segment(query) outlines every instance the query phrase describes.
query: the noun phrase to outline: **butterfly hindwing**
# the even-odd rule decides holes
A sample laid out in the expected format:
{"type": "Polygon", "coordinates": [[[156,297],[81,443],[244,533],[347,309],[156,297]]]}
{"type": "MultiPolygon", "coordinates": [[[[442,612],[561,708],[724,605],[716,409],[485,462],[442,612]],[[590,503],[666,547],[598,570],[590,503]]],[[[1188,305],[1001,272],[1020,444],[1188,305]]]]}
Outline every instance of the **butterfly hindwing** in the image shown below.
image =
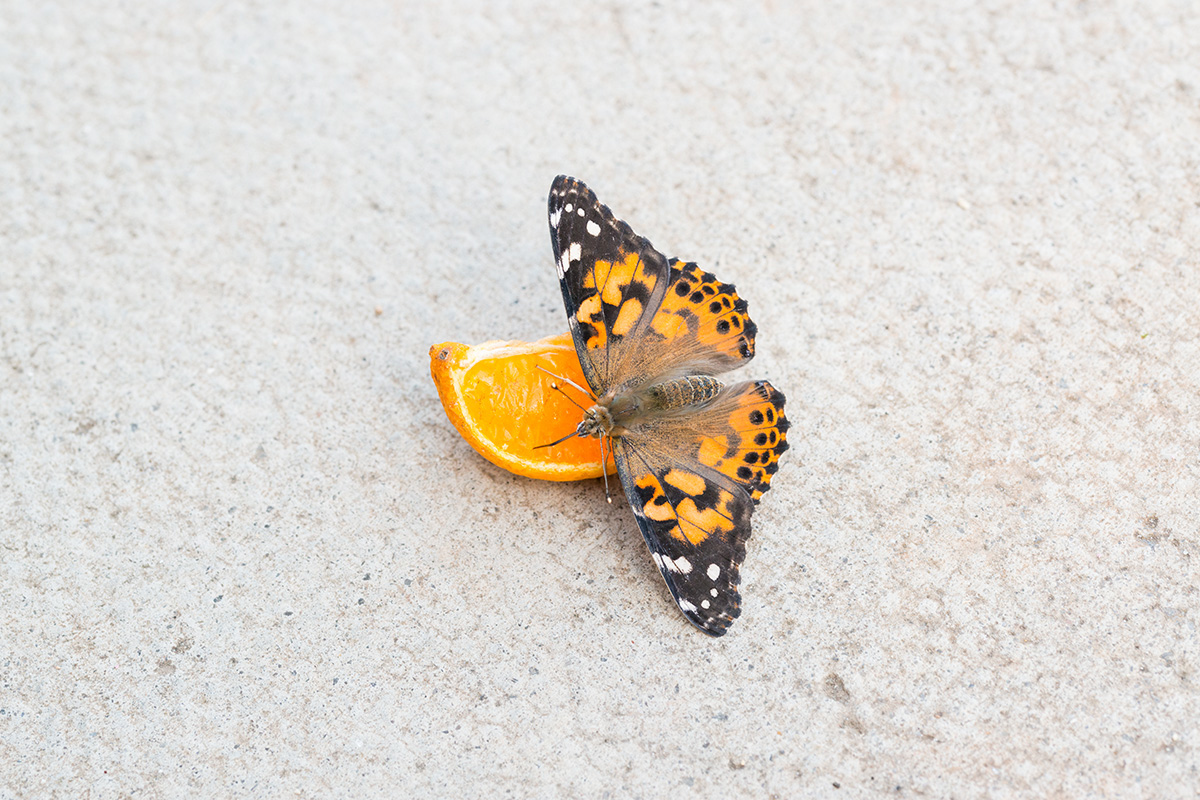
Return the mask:
{"type": "Polygon", "coordinates": [[[787,449],[783,395],[763,380],[725,388],[716,398],[682,414],[649,415],[630,425],[625,434],[613,440],[619,476],[654,560],[682,612],[695,625],[713,636],[722,635],[740,613],[740,567],[745,555],[745,542],[750,537],[753,508],[768,488],[780,455],[787,449]]]}
{"type": "Polygon", "coordinates": [[[778,469],[779,458],[789,447],[786,437],[790,425],[784,414],[785,396],[766,381],[754,381],[727,388],[696,416],[708,423],[694,429],[700,438],[695,455],[700,464],[732,480],[745,491],[756,505],[770,486],[770,481],[778,469]]]}

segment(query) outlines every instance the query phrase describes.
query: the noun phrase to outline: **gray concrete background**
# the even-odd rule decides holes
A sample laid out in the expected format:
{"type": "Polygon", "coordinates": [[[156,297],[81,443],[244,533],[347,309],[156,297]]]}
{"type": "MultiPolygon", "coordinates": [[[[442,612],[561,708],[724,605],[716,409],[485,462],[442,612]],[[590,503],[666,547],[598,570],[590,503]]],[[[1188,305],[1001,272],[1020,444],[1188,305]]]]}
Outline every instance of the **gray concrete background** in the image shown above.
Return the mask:
{"type": "Polygon", "coordinates": [[[1191,2],[1108,3],[463,3],[4,3],[0,33],[0,797],[365,796],[392,793],[479,797],[1186,797],[1200,787],[1200,610],[1200,18],[1191,2]],[[566,329],[544,219],[545,193],[557,172],[574,173],[667,254],[694,259],[738,287],[762,333],[748,376],[769,378],[788,393],[793,446],[759,512],[744,571],[745,614],[722,641],[693,631],[673,607],[626,508],[606,505],[599,482],[556,484],[517,478],[478,458],[447,423],[428,375],[428,346],[444,340],[531,339],[566,329]]]}

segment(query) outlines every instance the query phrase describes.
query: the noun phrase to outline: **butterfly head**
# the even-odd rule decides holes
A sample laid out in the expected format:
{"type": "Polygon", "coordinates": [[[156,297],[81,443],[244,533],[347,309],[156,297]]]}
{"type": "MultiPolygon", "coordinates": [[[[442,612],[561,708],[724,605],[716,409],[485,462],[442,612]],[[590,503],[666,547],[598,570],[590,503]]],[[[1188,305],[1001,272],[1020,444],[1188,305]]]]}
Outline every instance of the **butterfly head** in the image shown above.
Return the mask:
{"type": "Polygon", "coordinates": [[[606,405],[596,404],[585,410],[583,419],[579,423],[576,430],[576,434],[581,437],[588,437],[599,438],[611,435],[614,427],[614,422],[612,414],[606,405]]]}

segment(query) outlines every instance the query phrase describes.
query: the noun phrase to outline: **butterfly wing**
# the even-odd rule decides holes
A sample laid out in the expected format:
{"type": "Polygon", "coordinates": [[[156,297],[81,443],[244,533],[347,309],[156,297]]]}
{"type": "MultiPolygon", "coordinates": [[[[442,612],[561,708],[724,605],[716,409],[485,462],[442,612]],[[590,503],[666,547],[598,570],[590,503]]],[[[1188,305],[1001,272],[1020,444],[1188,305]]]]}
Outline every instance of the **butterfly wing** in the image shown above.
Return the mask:
{"type": "Polygon", "coordinates": [[[683,614],[695,625],[712,636],[722,636],[740,612],[740,568],[751,531],[751,516],[755,505],[768,489],[782,453],[787,449],[784,395],[763,380],[725,388],[716,398],[683,414],[668,412],[633,420],[613,442],[619,476],[653,558],[683,614]]]}
{"type": "Polygon", "coordinates": [[[753,356],[755,328],[733,286],[722,282],[693,264],[667,259],[626,223],[617,219],[584,183],[562,175],[552,183],[548,203],[550,234],[569,323],[585,377],[595,395],[687,374],[716,374],[734,368],[753,356]]]}

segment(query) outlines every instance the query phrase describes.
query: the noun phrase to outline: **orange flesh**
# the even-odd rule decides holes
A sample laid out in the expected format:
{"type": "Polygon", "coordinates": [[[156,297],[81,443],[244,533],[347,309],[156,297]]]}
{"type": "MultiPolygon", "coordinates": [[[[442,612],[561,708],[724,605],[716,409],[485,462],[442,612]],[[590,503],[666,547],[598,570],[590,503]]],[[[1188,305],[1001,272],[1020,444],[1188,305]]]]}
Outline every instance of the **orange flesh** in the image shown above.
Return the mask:
{"type": "MultiPolygon", "coordinates": [[[[552,480],[577,480],[602,476],[599,439],[572,437],[552,447],[534,449],[573,432],[584,412],[570,400],[586,408],[593,402],[585,393],[546,373],[566,378],[583,388],[587,386],[569,333],[552,336],[533,343],[518,342],[488,342],[472,346],[449,342],[431,347],[431,372],[448,417],[462,436],[485,458],[515,473],[528,477],[552,480]],[[563,391],[552,388],[556,383],[563,391]]],[[[615,470],[610,457],[607,462],[610,475],[615,470]]]]}

